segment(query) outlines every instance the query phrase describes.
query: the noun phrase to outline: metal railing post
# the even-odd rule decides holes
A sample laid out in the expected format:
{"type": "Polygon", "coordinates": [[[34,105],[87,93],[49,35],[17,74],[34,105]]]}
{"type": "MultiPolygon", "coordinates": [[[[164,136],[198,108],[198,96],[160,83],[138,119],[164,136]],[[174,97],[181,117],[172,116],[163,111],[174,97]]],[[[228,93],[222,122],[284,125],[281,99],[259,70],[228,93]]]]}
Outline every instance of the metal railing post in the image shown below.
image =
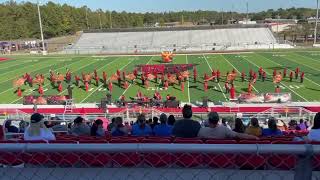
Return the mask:
{"type": "Polygon", "coordinates": [[[314,153],[313,152],[313,146],[309,144],[306,144],[305,147],[306,147],[306,151],[304,155],[300,155],[297,157],[299,157],[296,168],[295,167],[294,180],[312,180],[312,176],[313,166],[312,162],[314,153]]]}

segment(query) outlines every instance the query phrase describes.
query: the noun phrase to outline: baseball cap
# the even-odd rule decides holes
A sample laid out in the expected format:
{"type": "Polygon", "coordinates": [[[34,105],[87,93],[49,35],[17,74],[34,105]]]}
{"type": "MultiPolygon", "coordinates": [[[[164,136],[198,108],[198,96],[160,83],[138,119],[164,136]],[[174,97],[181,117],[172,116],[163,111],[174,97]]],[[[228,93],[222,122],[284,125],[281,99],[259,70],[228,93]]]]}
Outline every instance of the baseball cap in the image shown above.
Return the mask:
{"type": "Polygon", "coordinates": [[[44,117],[44,116],[38,113],[35,113],[31,115],[31,120],[30,118],[31,122],[32,123],[37,123],[41,121],[44,117]]]}

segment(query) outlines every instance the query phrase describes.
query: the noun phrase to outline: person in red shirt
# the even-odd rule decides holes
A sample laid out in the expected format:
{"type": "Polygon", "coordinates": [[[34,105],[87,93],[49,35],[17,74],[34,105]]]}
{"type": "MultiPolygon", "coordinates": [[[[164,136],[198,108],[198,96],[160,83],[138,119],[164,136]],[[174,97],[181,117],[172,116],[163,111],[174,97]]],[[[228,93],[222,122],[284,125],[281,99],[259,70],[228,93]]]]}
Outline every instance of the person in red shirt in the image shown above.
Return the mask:
{"type": "Polygon", "coordinates": [[[116,72],[116,73],[119,78],[121,74],[119,68],[116,72]]]}
{"type": "Polygon", "coordinates": [[[142,92],[139,90],[137,94],[137,98],[140,99],[144,98],[143,97],[142,92]]]}
{"type": "Polygon", "coordinates": [[[221,74],[220,70],[218,69],[216,73],[217,79],[218,84],[220,82],[221,74]]]}
{"type": "Polygon", "coordinates": [[[137,78],[138,74],[138,70],[136,69],[134,69],[133,73],[137,78]]]}
{"type": "Polygon", "coordinates": [[[281,90],[279,86],[277,86],[275,90],[275,93],[281,93],[281,90]]]}
{"type": "Polygon", "coordinates": [[[230,91],[230,99],[235,99],[236,95],[234,84],[232,84],[230,91]]]}
{"type": "Polygon", "coordinates": [[[184,82],[181,82],[181,91],[184,92],[184,82]]]}
{"type": "Polygon", "coordinates": [[[267,76],[265,71],[263,71],[262,76],[262,81],[263,83],[266,79],[266,75],[267,76]]]}
{"type": "Polygon", "coordinates": [[[229,83],[227,82],[226,81],[225,86],[226,93],[227,95],[230,91],[229,83]]]}
{"type": "Polygon", "coordinates": [[[141,81],[143,86],[145,85],[145,78],[143,74],[141,77],[141,81]]]}
{"type": "Polygon", "coordinates": [[[291,70],[290,75],[290,82],[292,82],[293,78],[293,72],[291,70]]]}
{"type": "Polygon", "coordinates": [[[249,74],[249,80],[252,80],[253,76],[253,71],[254,70],[250,69],[249,74]]]}
{"type": "Polygon", "coordinates": [[[22,96],[22,92],[20,87],[18,87],[17,93],[18,97],[21,97],[22,96]]]}
{"type": "Polygon", "coordinates": [[[106,86],[107,80],[107,75],[105,71],[103,73],[103,81],[105,86],[106,86]]]}
{"type": "Polygon", "coordinates": [[[300,72],[300,68],[298,66],[295,71],[295,79],[299,79],[298,78],[300,72]]]}
{"type": "Polygon", "coordinates": [[[122,78],[124,82],[126,79],[126,72],[124,70],[122,73],[122,78]]]}
{"type": "Polygon", "coordinates": [[[61,93],[63,89],[61,81],[58,86],[58,91],[61,93]]]}
{"type": "Polygon", "coordinates": [[[42,85],[39,85],[38,89],[38,93],[42,96],[44,93],[44,91],[42,85]]]}
{"type": "Polygon", "coordinates": [[[198,81],[197,80],[197,70],[195,66],[193,70],[193,74],[194,82],[198,81]]]}
{"type": "Polygon", "coordinates": [[[252,90],[253,86],[251,82],[249,82],[248,89],[248,93],[251,94],[252,92],[252,90]]]}
{"type": "Polygon", "coordinates": [[[260,67],[258,72],[259,74],[259,79],[263,78],[262,77],[263,69],[264,68],[260,67]]]}
{"type": "Polygon", "coordinates": [[[125,81],[124,84],[124,89],[128,89],[129,85],[127,81],[125,81]]]}
{"type": "Polygon", "coordinates": [[[253,80],[256,81],[257,79],[257,74],[255,73],[253,73],[253,80]]]}
{"type": "Polygon", "coordinates": [[[204,92],[207,92],[208,90],[208,81],[204,81],[204,92]]]}
{"type": "Polygon", "coordinates": [[[283,78],[286,78],[287,72],[287,68],[284,68],[283,73],[283,78]]]}
{"type": "Polygon", "coordinates": [[[153,74],[155,78],[155,83],[158,83],[158,74],[159,73],[155,72],[153,74]]]}
{"type": "Polygon", "coordinates": [[[244,72],[245,71],[242,71],[241,76],[242,82],[246,81],[245,80],[245,76],[246,76],[244,72]]]}
{"type": "Polygon", "coordinates": [[[275,68],[273,72],[273,76],[274,78],[277,74],[277,70],[275,68]]]}
{"type": "Polygon", "coordinates": [[[300,83],[303,83],[304,82],[304,78],[305,74],[304,72],[301,72],[300,79],[300,83]]]}
{"type": "Polygon", "coordinates": [[[215,77],[211,80],[214,82],[216,78],[216,74],[215,70],[212,70],[212,77],[215,77]]]}
{"type": "Polygon", "coordinates": [[[169,84],[170,83],[166,80],[164,83],[164,89],[167,90],[168,90],[169,84]]]}
{"type": "Polygon", "coordinates": [[[113,85],[111,81],[109,81],[108,88],[109,92],[112,93],[113,87],[113,85]]]}
{"type": "Polygon", "coordinates": [[[95,76],[96,86],[98,87],[99,86],[99,82],[100,78],[97,76],[95,76]]]}
{"type": "Polygon", "coordinates": [[[166,100],[169,101],[171,97],[169,93],[168,95],[167,93],[166,100]]]}

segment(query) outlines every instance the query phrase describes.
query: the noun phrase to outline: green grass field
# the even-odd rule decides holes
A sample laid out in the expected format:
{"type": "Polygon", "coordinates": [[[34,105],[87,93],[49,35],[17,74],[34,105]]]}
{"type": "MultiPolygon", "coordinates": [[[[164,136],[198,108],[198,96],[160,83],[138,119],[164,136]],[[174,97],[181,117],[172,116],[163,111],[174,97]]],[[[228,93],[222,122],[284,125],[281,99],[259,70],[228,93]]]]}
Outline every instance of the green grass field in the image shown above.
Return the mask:
{"type": "MultiPolygon", "coordinates": [[[[211,69],[219,69],[224,77],[226,73],[234,68],[239,72],[244,71],[248,73],[250,69],[257,71],[260,66],[264,68],[268,75],[268,80],[264,83],[259,80],[254,86],[254,90],[259,93],[274,92],[275,87],[270,76],[275,68],[282,71],[285,66],[288,70],[293,70],[298,67],[305,72],[305,80],[302,85],[297,79],[290,83],[288,78],[283,80],[281,84],[282,92],[291,92],[294,101],[316,101],[320,102],[320,51],[290,51],[286,52],[282,51],[278,52],[258,52],[238,54],[187,55],[176,55],[173,63],[180,64],[192,63],[197,64],[198,76],[198,82],[194,83],[193,79],[185,83],[185,91],[181,92],[179,84],[171,88],[167,91],[160,91],[163,98],[167,94],[173,95],[183,102],[191,102],[202,101],[202,97],[207,96],[212,102],[228,101],[229,94],[224,94],[224,84],[225,76],[220,83],[209,82],[209,91],[203,92],[203,73],[211,74],[211,69]]],[[[0,104],[22,103],[22,98],[20,98],[14,93],[16,89],[13,86],[13,80],[27,72],[33,75],[40,73],[49,78],[49,68],[64,74],[68,68],[75,74],[87,73],[92,72],[96,69],[102,78],[102,72],[106,71],[109,77],[116,72],[117,69],[131,72],[138,64],[155,64],[160,63],[160,56],[133,56],[129,57],[85,56],[49,56],[45,57],[39,56],[11,56],[12,60],[0,62],[0,104]]],[[[74,98],[77,103],[87,103],[100,102],[100,99],[105,96],[107,91],[101,82],[98,87],[92,84],[88,93],[84,89],[74,88],[73,93],[74,98]]],[[[117,86],[117,82],[115,82],[112,95],[114,99],[118,99],[123,93],[127,98],[134,97],[139,89],[146,95],[152,96],[154,92],[159,86],[151,81],[149,90],[140,86],[140,79],[137,83],[133,84],[126,90],[117,86]]],[[[248,82],[241,83],[238,75],[235,85],[237,94],[247,91],[248,82]]],[[[55,95],[59,94],[58,90],[52,87],[47,79],[44,87],[45,95],[55,95]]],[[[28,86],[23,86],[23,95],[38,95],[37,90],[33,89],[28,86]]],[[[64,81],[63,88],[65,89],[67,85],[64,81]]],[[[68,94],[66,90],[60,94],[68,94]]]]}

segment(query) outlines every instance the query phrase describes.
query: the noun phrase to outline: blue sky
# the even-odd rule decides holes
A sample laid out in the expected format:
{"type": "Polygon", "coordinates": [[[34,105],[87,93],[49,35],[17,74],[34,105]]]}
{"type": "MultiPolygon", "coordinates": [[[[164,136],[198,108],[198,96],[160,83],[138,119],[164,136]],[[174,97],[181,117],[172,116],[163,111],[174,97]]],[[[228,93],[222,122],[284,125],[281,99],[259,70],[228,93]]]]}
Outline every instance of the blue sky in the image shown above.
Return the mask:
{"type": "MultiPolygon", "coordinates": [[[[101,8],[105,10],[127,11],[134,12],[157,12],[170,11],[193,10],[219,10],[229,11],[233,9],[235,11],[246,12],[246,2],[250,3],[249,4],[249,9],[251,12],[255,12],[264,10],[272,8],[273,9],[295,7],[304,7],[315,8],[316,4],[316,0],[52,0],[52,1],[61,3],[65,3],[70,4],[76,6],[81,6],[86,5],[93,9],[101,8]]],[[[48,0],[40,0],[40,2],[44,3],[48,0]]],[[[36,0],[29,0],[32,2],[36,2],[36,0]]],[[[5,2],[5,0],[0,0],[0,2],[5,2]]],[[[17,0],[17,2],[21,2],[23,0],[17,0]]]]}

